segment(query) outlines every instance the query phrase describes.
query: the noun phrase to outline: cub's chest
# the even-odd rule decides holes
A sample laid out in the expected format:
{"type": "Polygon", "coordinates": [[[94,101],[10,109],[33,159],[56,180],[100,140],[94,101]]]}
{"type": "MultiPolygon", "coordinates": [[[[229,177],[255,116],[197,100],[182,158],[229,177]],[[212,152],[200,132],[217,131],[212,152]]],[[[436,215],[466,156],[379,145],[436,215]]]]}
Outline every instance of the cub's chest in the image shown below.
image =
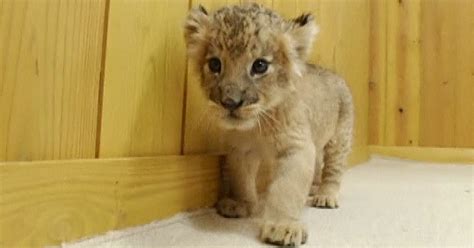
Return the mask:
{"type": "Polygon", "coordinates": [[[278,145],[275,137],[258,133],[258,129],[256,132],[247,132],[237,133],[230,135],[228,141],[230,146],[233,150],[237,150],[243,153],[251,153],[259,157],[267,157],[276,154],[276,148],[278,145]]]}

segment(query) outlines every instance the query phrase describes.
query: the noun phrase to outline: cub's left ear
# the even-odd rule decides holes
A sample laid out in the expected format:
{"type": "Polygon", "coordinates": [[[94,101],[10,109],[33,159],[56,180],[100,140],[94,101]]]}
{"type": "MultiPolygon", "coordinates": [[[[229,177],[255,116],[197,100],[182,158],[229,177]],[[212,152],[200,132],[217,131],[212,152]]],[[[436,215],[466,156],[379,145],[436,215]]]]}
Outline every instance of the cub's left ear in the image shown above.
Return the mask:
{"type": "Polygon", "coordinates": [[[288,35],[290,36],[294,50],[301,59],[306,59],[311,51],[312,45],[314,40],[316,36],[319,32],[319,27],[315,24],[314,18],[312,14],[304,14],[294,19],[290,20],[290,28],[288,31],[288,35]]]}
{"type": "Polygon", "coordinates": [[[198,7],[191,9],[186,19],[184,27],[184,33],[185,41],[187,46],[188,54],[193,57],[202,57],[206,46],[208,42],[207,35],[210,23],[209,16],[207,10],[203,6],[199,5],[198,7]]]}

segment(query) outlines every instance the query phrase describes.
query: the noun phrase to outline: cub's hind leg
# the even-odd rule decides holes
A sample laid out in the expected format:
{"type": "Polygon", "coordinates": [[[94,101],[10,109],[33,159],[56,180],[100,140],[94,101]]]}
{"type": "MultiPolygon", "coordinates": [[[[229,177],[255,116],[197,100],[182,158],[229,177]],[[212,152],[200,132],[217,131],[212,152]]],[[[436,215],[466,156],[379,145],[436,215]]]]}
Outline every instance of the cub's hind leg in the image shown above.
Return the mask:
{"type": "Polygon", "coordinates": [[[349,142],[344,142],[342,143],[337,140],[332,140],[325,146],[324,165],[322,172],[322,180],[313,197],[313,206],[323,208],[336,208],[339,206],[338,201],[338,195],[340,187],[342,176],[346,167],[346,161],[350,150],[350,146],[349,142]]]}
{"type": "Polygon", "coordinates": [[[324,164],[323,161],[323,156],[324,152],[322,150],[317,152],[317,154],[322,154],[316,158],[315,168],[312,185],[310,191],[309,195],[310,197],[314,196],[317,192],[318,189],[321,184],[322,180],[322,169],[324,164]]]}
{"type": "Polygon", "coordinates": [[[344,89],[341,98],[341,107],[339,119],[335,134],[334,135],[324,148],[324,165],[322,170],[321,183],[316,192],[313,199],[312,205],[316,207],[327,208],[336,208],[339,206],[338,201],[338,197],[342,176],[346,168],[347,158],[350,152],[352,143],[352,135],[353,117],[352,102],[350,94],[347,89],[344,89]]]}

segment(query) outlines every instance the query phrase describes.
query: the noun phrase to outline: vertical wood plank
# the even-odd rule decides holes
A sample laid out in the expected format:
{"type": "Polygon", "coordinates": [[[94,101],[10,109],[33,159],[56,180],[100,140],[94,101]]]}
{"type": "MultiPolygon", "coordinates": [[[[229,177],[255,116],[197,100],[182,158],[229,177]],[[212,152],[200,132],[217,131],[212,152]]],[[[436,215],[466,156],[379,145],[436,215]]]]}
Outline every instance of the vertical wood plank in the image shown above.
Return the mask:
{"type": "Polygon", "coordinates": [[[213,11],[227,5],[239,4],[243,3],[254,2],[256,1],[244,0],[191,0],[191,3],[192,7],[195,7],[199,5],[202,5],[206,10],[213,11]]]}
{"type": "Polygon", "coordinates": [[[189,5],[188,0],[141,1],[114,0],[110,4],[109,22],[106,57],[100,149],[100,157],[142,156],[179,154],[181,150],[182,115],[184,96],[184,86],[186,71],[186,61],[185,48],[182,36],[182,27],[189,5]]]}
{"type": "Polygon", "coordinates": [[[454,36],[456,41],[455,46],[459,49],[456,53],[455,65],[456,63],[458,65],[456,74],[458,78],[455,91],[456,97],[456,103],[455,110],[456,114],[455,147],[474,147],[474,58],[474,27],[474,1],[465,1],[463,5],[461,0],[461,2],[452,6],[456,12],[459,11],[454,22],[453,28],[458,28],[454,36]]]}
{"type": "Polygon", "coordinates": [[[373,86],[370,90],[370,143],[380,145],[406,145],[460,147],[474,147],[474,106],[474,73],[474,64],[467,54],[474,54],[474,19],[471,13],[474,11],[474,2],[463,0],[446,1],[442,0],[430,1],[374,1],[372,5],[372,20],[381,26],[383,20],[374,19],[381,13],[377,6],[382,3],[387,4],[387,48],[376,44],[382,44],[376,26],[372,25],[372,57],[371,74],[373,86]],[[386,105],[384,109],[383,84],[378,83],[376,78],[381,79],[384,72],[380,65],[385,62],[376,58],[384,54],[383,48],[387,51],[386,66],[387,85],[385,90],[386,94],[386,105]],[[379,134],[385,131],[385,135],[379,134]],[[384,115],[386,120],[382,120],[384,115]]]}
{"type": "Polygon", "coordinates": [[[261,4],[269,8],[272,8],[273,4],[273,1],[275,0],[240,0],[241,3],[253,3],[253,2],[261,4]]]}
{"type": "Polygon", "coordinates": [[[386,98],[387,69],[387,1],[374,0],[370,0],[371,17],[370,28],[370,45],[369,49],[370,53],[370,58],[369,103],[369,111],[368,124],[369,128],[368,139],[369,144],[383,145],[385,142],[385,119],[386,115],[385,111],[386,107],[386,98]]]}
{"type": "Polygon", "coordinates": [[[49,0],[27,1],[3,0],[0,5],[0,160],[33,160],[56,159],[89,158],[94,157],[95,153],[98,91],[101,65],[105,4],[105,0],[91,1],[61,1],[49,0]]]}
{"type": "Polygon", "coordinates": [[[279,14],[286,18],[291,18],[296,17],[297,13],[298,15],[297,8],[299,0],[292,1],[280,0],[273,0],[272,6],[273,8],[273,10],[277,11],[279,14]]]}
{"type": "Polygon", "coordinates": [[[420,0],[404,1],[397,1],[393,0],[388,2],[387,39],[387,69],[386,110],[385,145],[397,145],[401,146],[410,145],[417,146],[419,137],[420,78],[420,0]]]}
{"type": "Polygon", "coordinates": [[[420,145],[425,146],[464,147],[474,147],[474,20],[474,2],[466,0],[445,1],[441,0],[423,1],[422,7],[423,77],[421,92],[420,145]]]}

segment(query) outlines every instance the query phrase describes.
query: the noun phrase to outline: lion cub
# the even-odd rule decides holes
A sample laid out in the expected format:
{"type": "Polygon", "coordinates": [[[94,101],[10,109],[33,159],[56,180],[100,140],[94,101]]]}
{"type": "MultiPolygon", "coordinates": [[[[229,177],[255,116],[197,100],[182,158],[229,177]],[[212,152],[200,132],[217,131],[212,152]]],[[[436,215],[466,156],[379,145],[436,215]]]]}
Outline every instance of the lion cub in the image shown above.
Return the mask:
{"type": "Polygon", "coordinates": [[[353,119],[353,107],[351,94],[343,79],[329,71],[305,62],[318,29],[311,15],[305,14],[293,20],[285,20],[276,13],[258,4],[222,7],[213,13],[209,13],[201,6],[190,11],[185,24],[185,36],[189,57],[193,59],[201,75],[201,85],[211,105],[211,113],[220,127],[225,131],[225,140],[229,147],[226,164],[230,177],[230,195],[217,204],[218,213],[227,217],[240,217],[255,216],[262,220],[260,237],[265,242],[282,245],[303,245],[307,238],[306,230],[299,220],[309,194],[313,195],[311,205],[326,208],[338,207],[337,197],[343,172],[351,146],[353,119]],[[265,179],[269,182],[262,191],[256,191],[265,179]]]}

